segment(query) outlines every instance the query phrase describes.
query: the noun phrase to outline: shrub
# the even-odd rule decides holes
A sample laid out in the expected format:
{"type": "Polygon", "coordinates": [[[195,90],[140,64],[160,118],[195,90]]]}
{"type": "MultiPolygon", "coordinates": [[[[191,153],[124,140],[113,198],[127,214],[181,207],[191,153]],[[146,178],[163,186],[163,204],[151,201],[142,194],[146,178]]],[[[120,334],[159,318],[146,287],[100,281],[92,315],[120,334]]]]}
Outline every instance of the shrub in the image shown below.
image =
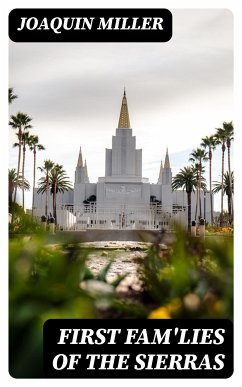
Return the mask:
{"type": "Polygon", "coordinates": [[[34,236],[30,239],[22,238],[14,238],[10,240],[9,247],[9,353],[10,357],[9,368],[10,374],[14,377],[43,377],[42,370],[42,327],[46,320],[56,318],[100,318],[107,317],[107,312],[116,317],[144,317],[148,314],[142,307],[120,298],[114,289],[124,277],[122,276],[118,278],[109,285],[106,280],[106,275],[110,266],[111,262],[99,273],[95,275],[87,268],[86,261],[89,252],[76,244],[52,246],[47,244],[44,236],[34,236]]]}
{"type": "Polygon", "coordinates": [[[166,315],[165,310],[171,317],[178,318],[226,318],[233,319],[233,242],[232,238],[216,238],[210,239],[192,238],[188,236],[181,230],[177,230],[175,240],[168,250],[167,258],[160,258],[159,250],[159,246],[154,246],[149,252],[144,262],[144,266],[141,271],[141,275],[144,285],[144,293],[149,297],[149,301],[152,309],[149,315],[150,318],[166,315]],[[180,307],[171,308],[174,303],[180,307]]]}
{"type": "Polygon", "coordinates": [[[57,245],[49,245],[47,241],[47,234],[38,235],[33,233],[30,238],[12,238],[9,243],[9,336],[10,374],[15,377],[43,377],[42,370],[42,328],[45,321],[51,318],[211,318],[226,318],[233,319],[233,242],[232,238],[191,238],[179,228],[176,232],[174,240],[165,252],[160,240],[149,248],[146,256],[140,266],[140,276],[143,282],[143,288],[139,295],[135,294],[135,298],[117,294],[116,287],[125,276],[120,276],[111,283],[107,283],[107,274],[112,264],[111,260],[97,275],[87,268],[86,261],[88,256],[93,250],[81,248],[77,243],[64,243],[57,245]]]}

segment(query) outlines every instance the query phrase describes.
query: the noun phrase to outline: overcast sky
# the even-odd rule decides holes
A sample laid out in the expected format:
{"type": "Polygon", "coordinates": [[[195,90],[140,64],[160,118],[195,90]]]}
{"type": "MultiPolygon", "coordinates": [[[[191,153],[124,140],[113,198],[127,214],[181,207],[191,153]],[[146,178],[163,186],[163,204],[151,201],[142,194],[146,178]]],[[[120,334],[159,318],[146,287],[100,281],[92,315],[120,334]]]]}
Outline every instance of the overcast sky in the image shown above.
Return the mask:
{"type": "MultiPolygon", "coordinates": [[[[37,134],[46,151],[38,152],[36,165],[41,166],[46,158],[63,165],[73,183],[74,175],[80,145],[86,159],[91,182],[96,182],[99,176],[103,176],[105,168],[105,148],[111,148],[111,141],[117,127],[124,84],[126,89],[131,124],[136,140],[137,148],[143,148],[143,177],[149,177],[151,183],[157,183],[160,163],[168,146],[173,176],[183,167],[187,165],[190,152],[200,144],[202,137],[213,134],[216,128],[222,126],[223,121],[233,121],[233,17],[229,10],[202,10],[171,10],[173,14],[173,37],[168,43],[115,43],[72,43],[9,43],[9,84],[18,96],[10,107],[10,114],[15,114],[20,110],[33,118],[33,134],[37,134]]],[[[17,150],[11,147],[16,140],[15,132],[9,128],[9,163],[11,168],[17,167],[17,150]]],[[[214,156],[214,180],[220,180],[221,154],[218,149],[214,156]]],[[[32,154],[27,153],[26,176],[32,183],[32,154]]],[[[27,194],[27,207],[31,208],[31,194],[27,194]]],[[[219,200],[216,198],[215,209],[219,210],[219,200]]],[[[41,176],[38,171],[37,179],[41,176]]]]}

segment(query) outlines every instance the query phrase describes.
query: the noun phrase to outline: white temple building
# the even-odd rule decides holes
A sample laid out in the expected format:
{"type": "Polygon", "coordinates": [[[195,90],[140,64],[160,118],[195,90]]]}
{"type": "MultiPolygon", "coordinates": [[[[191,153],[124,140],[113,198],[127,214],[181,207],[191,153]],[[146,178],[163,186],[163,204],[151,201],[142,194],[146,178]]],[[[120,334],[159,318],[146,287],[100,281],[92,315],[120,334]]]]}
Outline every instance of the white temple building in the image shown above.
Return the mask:
{"type": "MultiPolygon", "coordinates": [[[[70,190],[62,194],[57,193],[57,222],[62,229],[80,230],[90,228],[121,229],[158,229],[165,228],[172,229],[175,221],[187,226],[187,195],[185,191],[181,190],[172,191],[171,185],[172,179],[172,172],[167,148],[164,164],[161,162],[157,183],[155,184],[150,183],[148,178],[142,176],[142,149],[136,149],[136,138],[133,134],[130,121],[126,94],[124,90],[118,124],[115,134],[112,138],[112,149],[106,149],[105,162],[105,175],[98,178],[98,182],[90,183],[88,175],[87,162],[83,162],[82,151],[80,147],[75,173],[74,190],[70,190]]],[[[45,195],[38,194],[35,189],[35,214],[39,216],[44,215],[45,201],[45,195]]],[[[206,213],[206,219],[210,221],[210,205],[209,200],[206,201],[202,190],[202,211],[206,213]]],[[[195,215],[195,194],[192,196],[192,220],[195,215]]]]}

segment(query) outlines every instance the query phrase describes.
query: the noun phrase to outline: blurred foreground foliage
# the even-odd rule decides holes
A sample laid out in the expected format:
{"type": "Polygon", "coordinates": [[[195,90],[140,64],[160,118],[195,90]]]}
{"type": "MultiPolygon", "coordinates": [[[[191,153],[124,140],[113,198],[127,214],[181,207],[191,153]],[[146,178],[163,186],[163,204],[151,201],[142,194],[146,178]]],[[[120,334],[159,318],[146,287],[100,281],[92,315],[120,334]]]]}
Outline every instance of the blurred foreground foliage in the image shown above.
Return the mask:
{"type": "Polygon", "coordinates": [[[112,315],[134,318],[145,318],[147,314],[143,306],[120,297],[114,290],[125,276],[118,277],[111,283],[107,283],[106,277],[111,264],[111,261],[96,276],[89,270],[86,263],[90,249],[86,250],[78,244],[47,245],[44,235],[10,239],[9,250],[9,371],[12,376],[17,378],[34,377],[42,377],[42,330],[44,322],[49,319],[68,318],[106,318],[108,309],[112,309],[112,315]]]}
{"type": "Polygon", "coordinates": [[[183,230],[177,229],[175,239],[167,251],[161,252],[159,246],[154,244],[148,253],[141,268],[140,273],[143,283],[143,291],[148,297],[150,303],[153,304],[153,309],[149,314],[148,318],[227,318],[233,321],[233,238],[229,237],[220,237],[196,238],[188,236],[183,230]]]}
{"type": "Polygon", "coordinates": [[[41,234],[43,233],[43,229],[41,226],[40,222],[34,219],[33,219],[31,215],[26,213],[25,212],[22,207],[17,203],[11,203],[9,210],[9,213],[11,217],[9,220],[9,231],[10,235],[23,235],[23,233],[28,234],[32,234],[31,235],[36,233],[41,234]]]}
{"type": "Polygon", "coordinates": [[[150,247],[145,258],[141,261],[139,275],[143,285],[140,292],[133,297],[126,297],[115,289],[125,276],[118,277],[111,283],[107,282],[107,275],[112,262],[108,261],[106,266],[98,274],[94,274],[87,266],[88,255],[95,250],[86,249],[75,243],[64,243],[53,245],[47,243],[45,234],[10,239],[9,252],[9,369],[11,376],[18,378],[44,378],[42,371],[42,331],[44,322],[51,318],[160,318],[233,318],[233,238],[191,238],[181,230],[177,230],[174,240],[166,250],[161,249],[161,240],[150,247]]]}

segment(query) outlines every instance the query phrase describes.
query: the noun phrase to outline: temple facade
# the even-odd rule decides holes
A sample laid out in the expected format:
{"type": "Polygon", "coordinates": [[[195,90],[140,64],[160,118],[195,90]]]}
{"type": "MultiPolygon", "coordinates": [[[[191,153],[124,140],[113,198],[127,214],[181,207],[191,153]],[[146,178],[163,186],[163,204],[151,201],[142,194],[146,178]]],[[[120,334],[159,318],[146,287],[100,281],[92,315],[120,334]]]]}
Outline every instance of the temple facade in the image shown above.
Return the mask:
{"type": "MultiPolygon", "coordinates": [[[[57,196],[57,217],[59,226],[64,229],[73,229],[77,230],[90,228],[125,229],[151,229],[172,228],[175,221],[187,226],[187,194],[182,190],[172,191],[171,185],[172,181],[172,172],[167,148],[164,163],[161,162],[157,183],[150,183],[148,177],[143,177],[142,170],[142,149],[136,149],[136,138],[131,127],[126,94],[124,90],[116,133],[112,137],[112,149],[106,149],[105,158],[105,176],[99,177],[97,183],[91,183],[88,176],[87,161],[83,162],[82,150],[79,151],[75,173],[74,189],[57,196]]],[[[38,195],[36,190],[35,196],[36,214],[44,214],[45,195],[38,195]]],[[[206,209],[202,191],[202,206],[206,213],[206,219],[209,219],[210,211],[208,199],[206,209]]],[[[192,206],[192,220],[195,214],[195,197],[192,206]]]]}

